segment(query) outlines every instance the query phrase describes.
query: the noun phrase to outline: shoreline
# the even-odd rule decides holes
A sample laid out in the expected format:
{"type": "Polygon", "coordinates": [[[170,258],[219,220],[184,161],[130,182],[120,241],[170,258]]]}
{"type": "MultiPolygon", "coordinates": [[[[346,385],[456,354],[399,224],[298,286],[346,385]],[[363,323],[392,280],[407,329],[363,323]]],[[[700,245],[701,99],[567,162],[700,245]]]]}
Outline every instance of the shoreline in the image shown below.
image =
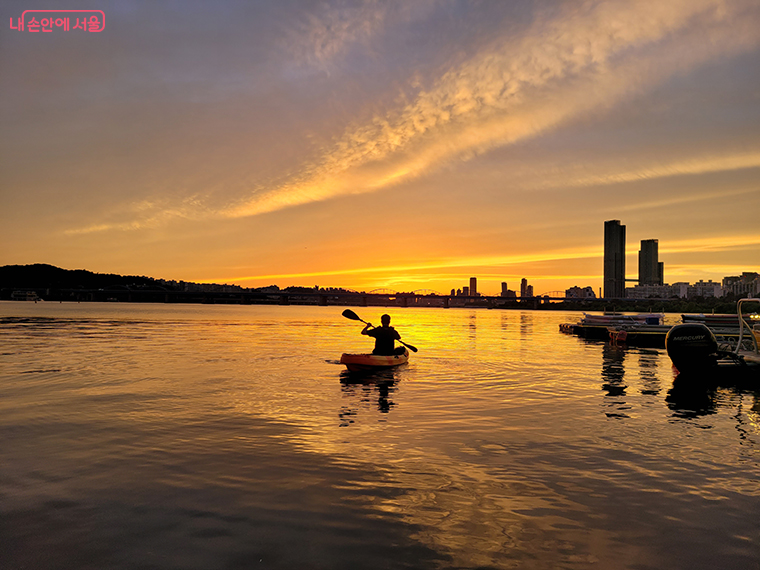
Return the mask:
{"type": "Polygon", "coordinates": [[[12,299],[10,290],[4,289],[0,295],[2,301],[25,303],[88,303],[92,302],[115,303],[238,305],[369,307],[478,309],[495,310],[525,310],[591,312],[686,313],[705,313],[736,314],[736,298],[713,298],[700,300],[678,299],[597,299],[572,301],[539,297],[507,300],[499,297],[479,297],[467,298],[444,296],[418,296],[410,294],[388,295],[364,294],[296,294],[283,292],[277,293],[225,293],[217,292],[197,293],[148,290],[117,291],[99,290],[58,290],[29,288],[24,290],[36,296],[23,299],[12,299]]]}

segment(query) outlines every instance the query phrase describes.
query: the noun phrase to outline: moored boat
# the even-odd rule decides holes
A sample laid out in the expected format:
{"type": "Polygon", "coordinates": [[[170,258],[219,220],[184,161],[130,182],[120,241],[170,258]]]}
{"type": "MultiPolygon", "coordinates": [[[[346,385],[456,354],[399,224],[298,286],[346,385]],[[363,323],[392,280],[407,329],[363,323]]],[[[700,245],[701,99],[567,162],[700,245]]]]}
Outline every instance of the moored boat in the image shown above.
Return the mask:
{"type": "Polygon", "coordinates": [[[661,324],[663,315],[654,313],[628,315],[619,313],[606,313],[599,315],[585,313],[579,324],[596,325],[608,325],[635,324],[661,324]]]}
{"type": "Polygon", "coordinates": [[[566,323],[560,324],[560,331],[569,334],[575,334],[581,337],[589,339],[607,340],[610,335],[609,327],[619,327],[627,325],[658,325],[662,323],[663,315],[654,313],[626,315],[619,313],[607,313],[599,315],[583,313],[583,317],[578,323],[574,324],[566,323]]]}
{"type": "MultiPolygon", "coordinates": [[[[658,348],[665,348],[666,334],[671,330],[672,325],[637,325],[625,325],[608,327],[610,341],[616,344],[623,344],[631,346],[658,348]]],[[[695,323],[691,322],[687,324],[701,324],[707,326],[714,335],[719,346],[729,345],[735,348],[739,341],[740,332],[739,328],[709,326],[704,323],[695,323]]],[[[750,335],[745,333],[741,348],[752,349],[750,335]]],[[[754,335],[760,340],[760,331],[754,331],[754,335]]]]}
{"type": "MultiPolygon", "coordinates": [[[[696,378],[720,381],[730,376],[738,376],[745,379],[760,380],[760,331],[754,329],[743,316],[737,317],[739,332],[734,348],[720,346],[712,329],[703,322],[685,322],[672,328],[668,333],[666,339],[666,350],[680,377],[696,378]],[[746,348],[749,343],[750,349],[746,348]]],[[[760,303],[760,299],[749,298],[739,300],[737,304],[737,314],[742,315],[742,305],[746,303],[760,303]]]]}
{"type": "MultiPolygon", "coordinates": [[[[682,314],[682,323],[701,323],[711,328],[740,328],[740,320],[738,314],[682,314]]],[[[742,319],[748,322],[757,319],[757,314],[743,314],[742,319]]]]}
{"type": "Polygon", "coordinates": [[[407,363],[409,358],[409,352],[405,349],[403,353],[394,355],[356,354],[345,353],[341,355],[340,363],[346,365],[347,369],[352,372],[359,372],[389,369],[407,363]]]}
{"type": "Polygon", "coordinates": [[[13,291],[11,295],[12,300],[26,301],[30,301],[37,302],[42,300],[35,291],[23,290],[13,291]]]}

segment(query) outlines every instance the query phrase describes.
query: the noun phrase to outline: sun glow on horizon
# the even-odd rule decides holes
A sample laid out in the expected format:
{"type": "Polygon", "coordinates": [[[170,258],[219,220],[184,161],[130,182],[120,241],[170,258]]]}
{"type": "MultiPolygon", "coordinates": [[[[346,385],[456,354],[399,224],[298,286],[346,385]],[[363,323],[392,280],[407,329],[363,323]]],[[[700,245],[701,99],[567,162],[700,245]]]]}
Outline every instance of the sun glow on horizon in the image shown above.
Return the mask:
{"type": "MultiPolygon", "coordinates": [[[[258,286],[273,284],[301,285],[322,278],[328,278],[326,286],[341,286],[359,289],[389,287],[398,290],[414,290],[420,288],[445,289],[461,287],[471,276],[497,290],[499,282],[510,282],[514,284],[524,277],[532,283],[567,283],[567,287],[573,285],[598,287],[601,283],[603,251],[600,246],[570,250],[558,250],[514,255],[428,258],[427,262],[385,266],[343,267],[314,271],[229,276],[207,279],[208,282],[234,283],[242,285],[253,282],[258,286]],[[582,260],[593,272],[558,272],[554,269],[537,270],[538,265],[548,263],[551,268],[570,267],[582,260]]],[[[760,235],[748,235],[661,241],[660,253],[665,255],[666,273],[670,276],[696,276],[713,279],[748,270],[738,264],[713,264],[709,265],[667,261],[667,255],[699,251],[714,252],[760,246],[760,235]]],[[[627,246],[628,274],[635,275],[638,243],[627,246]]]]}

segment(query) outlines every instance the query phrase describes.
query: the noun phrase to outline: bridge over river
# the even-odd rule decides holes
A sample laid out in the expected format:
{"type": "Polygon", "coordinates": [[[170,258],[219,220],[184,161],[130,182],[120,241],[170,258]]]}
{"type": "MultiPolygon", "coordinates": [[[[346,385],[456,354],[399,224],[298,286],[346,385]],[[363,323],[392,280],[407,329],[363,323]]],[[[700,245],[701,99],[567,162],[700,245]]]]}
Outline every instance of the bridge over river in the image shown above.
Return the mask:
{"type": "Polygon", "coordinates": [[[29,293],[33,292],[43,301],[105,302],[152,302],[175,303],[305,305],[429,307],[535,308],[544,303],[579,299],[546,295],[530,297],[519,297],[446,295],[427,289],[409,292],[397,292],[387,289],[374,290],[370,292],[316,290],[312,291],[175,291],[163,289],[24,289],[29,293]]]}

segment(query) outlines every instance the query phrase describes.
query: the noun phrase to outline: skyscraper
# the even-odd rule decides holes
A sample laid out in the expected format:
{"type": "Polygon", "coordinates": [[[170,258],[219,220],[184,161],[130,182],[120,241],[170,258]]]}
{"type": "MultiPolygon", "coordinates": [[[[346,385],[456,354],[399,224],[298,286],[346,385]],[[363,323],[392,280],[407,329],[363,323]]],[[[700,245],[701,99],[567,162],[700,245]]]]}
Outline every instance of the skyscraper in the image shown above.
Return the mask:
{"type": "Polygon", "coordinates": [[[477,278],[475,277],[471,277],[469,281],[470,285],[469,284],[470,295],[474,296],[478,296],[477,289],[477,278]]]}
{"type": "Polygon", "coordinates": [[[620,224],[620,220],[609,220],[604,223],[604,298],[623,298],[625,290],[625,256],[626,226],[620,224]]]}
{"type": "Polygon", "coordinates": [[[662,285],[664,281],[664,265],[658,259],[658,239],[641,240],[641,248],[639,252],[639,285],[662,285]]]}

